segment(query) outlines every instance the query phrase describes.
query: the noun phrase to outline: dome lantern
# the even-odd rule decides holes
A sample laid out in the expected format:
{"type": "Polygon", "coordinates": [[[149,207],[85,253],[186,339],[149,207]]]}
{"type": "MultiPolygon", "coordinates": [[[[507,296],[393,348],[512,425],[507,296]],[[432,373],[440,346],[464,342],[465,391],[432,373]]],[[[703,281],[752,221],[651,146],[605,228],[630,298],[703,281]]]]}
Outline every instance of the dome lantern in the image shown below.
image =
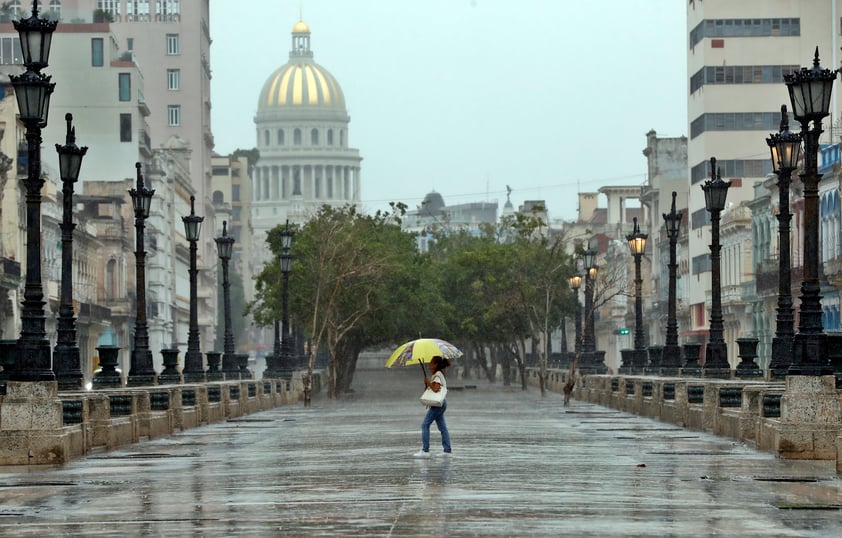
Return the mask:
{"type": "Polygon", "coordinates": [[[292,33],[292,47],[290,53],[290,60],[293,61],[297,59],[300,61],[301,58],[312,58],[313,55],[310,49],[310,32],[309,25],[302,20],[300,20],[293,26],[292,33]]]}

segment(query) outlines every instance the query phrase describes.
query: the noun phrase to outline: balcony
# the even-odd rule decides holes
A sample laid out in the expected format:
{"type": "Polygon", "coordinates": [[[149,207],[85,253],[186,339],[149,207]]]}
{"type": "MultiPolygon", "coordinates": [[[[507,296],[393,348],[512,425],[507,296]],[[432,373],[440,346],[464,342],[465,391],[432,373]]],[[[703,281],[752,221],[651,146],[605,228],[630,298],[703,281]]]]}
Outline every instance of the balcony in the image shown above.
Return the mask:
{"type": "Polygon", "coordinates": [[[756,289],[756,295],[761,296],[773,295],[777,292],[779,284],[779,262],[777,254],[763,260],[757,265],[755,273],[756,289]]]}

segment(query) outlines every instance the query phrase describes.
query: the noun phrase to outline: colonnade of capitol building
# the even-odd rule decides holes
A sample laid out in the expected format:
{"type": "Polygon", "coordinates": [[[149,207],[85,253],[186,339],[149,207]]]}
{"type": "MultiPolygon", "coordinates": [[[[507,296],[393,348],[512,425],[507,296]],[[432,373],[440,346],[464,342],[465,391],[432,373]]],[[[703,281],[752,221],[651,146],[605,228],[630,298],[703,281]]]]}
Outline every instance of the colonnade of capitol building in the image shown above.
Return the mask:
{"type": "Polygon", "coordinates": [[[254,184],[253,202],[285,200],[297,196],[310,200],[321,200],[327,203],[353,202],[359,199],[360,183],[360,167],[345,165],[305,164],[295,165],[274,165],[258,166],[252,171],[254,184]]]}

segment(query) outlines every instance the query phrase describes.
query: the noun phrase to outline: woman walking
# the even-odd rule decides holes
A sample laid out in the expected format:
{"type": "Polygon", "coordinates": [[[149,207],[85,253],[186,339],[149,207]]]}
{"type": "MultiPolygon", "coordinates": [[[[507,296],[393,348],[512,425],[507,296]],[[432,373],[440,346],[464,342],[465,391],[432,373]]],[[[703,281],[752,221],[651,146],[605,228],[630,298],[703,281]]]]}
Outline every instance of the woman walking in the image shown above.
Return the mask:
{"type": "MultiPolygon", "coordinates": [[[[435,422],[441,434],[443,451],[442,455],[448,458],[451,454],[451,449],[450,438],[445,419],[444,414],[447,408],[446,398],[442,403],[441,407],[429,407],[421,426],[422,440],[422,449],[413,456],[417,458],[429,458],[430,438],[430,425],[435,422]]],[[[439,356],[434,356],[430,363],[431,379],[425,376],[425,385],[437,393],[443,389],[446,390],[447,386],[444,371],[450,364],[449,360],[439,356]]]]}

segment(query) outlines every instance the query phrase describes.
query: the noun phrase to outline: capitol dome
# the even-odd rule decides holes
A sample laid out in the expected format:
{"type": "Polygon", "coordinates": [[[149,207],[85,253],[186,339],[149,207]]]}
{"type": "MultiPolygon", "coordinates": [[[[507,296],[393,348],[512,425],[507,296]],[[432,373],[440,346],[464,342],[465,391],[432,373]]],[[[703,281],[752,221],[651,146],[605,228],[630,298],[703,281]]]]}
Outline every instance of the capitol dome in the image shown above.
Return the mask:
{"type": "Polygon", "coordinates": [[[258,115],[272,114],[285,115],[320,110],[322,114],[347,116],[344,95],[338,82],[326,69],[315,62],[310,47],[310,29],[308,24],[301,20],[292,27],[292,47],[289,54],[289,61],[271,74],[264,84],[259,96],[258,115]]]}

